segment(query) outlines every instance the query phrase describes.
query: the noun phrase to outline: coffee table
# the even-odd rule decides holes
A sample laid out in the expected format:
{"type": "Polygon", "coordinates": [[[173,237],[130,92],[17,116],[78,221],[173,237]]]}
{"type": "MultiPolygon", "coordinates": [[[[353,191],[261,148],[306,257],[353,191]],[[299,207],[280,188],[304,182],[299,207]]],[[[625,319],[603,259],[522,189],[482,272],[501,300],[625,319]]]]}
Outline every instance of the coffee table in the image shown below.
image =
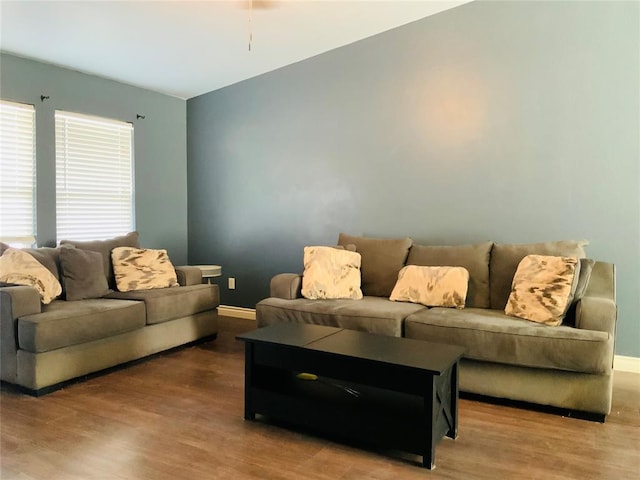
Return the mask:
{"type": "Polygon", "coordinates": [[[435,467],[435,445],[445,436],[456,439],[457,435],[458,363],[464,351],[462,347],[433,343],[411,339],[390,337],[326,326],[282,323],[255,330],[237,337],[245,342],[245,395],[244,418],[253,421],[257,414],[283,422],[345,439],[409,452],[422,456],[422,466],[431,469],[435,467]]]}

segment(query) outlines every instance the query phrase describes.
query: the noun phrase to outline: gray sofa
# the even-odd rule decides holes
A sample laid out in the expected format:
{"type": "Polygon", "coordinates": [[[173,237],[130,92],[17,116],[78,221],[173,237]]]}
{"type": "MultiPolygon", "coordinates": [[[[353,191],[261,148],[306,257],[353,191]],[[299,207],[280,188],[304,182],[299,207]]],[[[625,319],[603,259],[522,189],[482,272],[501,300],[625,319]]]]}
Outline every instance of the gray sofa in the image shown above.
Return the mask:
{"type": "Polygon", "coordinates": [[[584,242],[560,242],[502,245],[491,242],[464,246],[415,246],[411,239],[375,239],[341,234],[338,243],[344,246],[352,244],[361,255],[362,300],[310,300],[301,297],[302,276],[298,274],[278,274],[271,280],[271,297],[256,304],[257,323],[259,327],[281,322],[314,323],[463,346],[465,350],[460,369],[460,391],[472,394],[568,409],[573,414],[602,421],[611,409],[613,362],[617,311],[615,293],[615,268],[613,264],[585,259],[584,242]],[[580,279],[584,293],[575,300],[560,326],[554,327],[505,315],[504,311],[518,264],[528,254],[569,256],[582,258],[580,279]],[[465,309],[427,307],[419,304],[389,301],[389,297],[401,268],[409,264],[439,266],[463,266],[470,272],[465,309]]]}
{"type": "MultiPolygon", "coordinates": [[[[205,338],[215,338],[218,328],[217,307],[219,303],[218,285],[203,284],[200,269],[191,266],[175,267],[179,286],[127,292],[109,291],[99,298],[86,298],[72,301],[64,299],[66,294],[46,305],[42,304],[38,292],[30,286],[5,286],[0,288],[0,300],[1,380],[16,385],[30,394],[39,395],[52,391],[79,377],[205,338]]],[[[101,273],[107,276],[109,286],[114,286],[113,270],[110,266],[110,250],[116,246],[137,246],[137,233],[109,241],[89,242],[69,242],[76,248],[99,252],[103,255],[105,268],[98,264],[101,273]]],[[[50,248],[26,249],[65,285],[60,260],[61,247],[50,248]]]]}

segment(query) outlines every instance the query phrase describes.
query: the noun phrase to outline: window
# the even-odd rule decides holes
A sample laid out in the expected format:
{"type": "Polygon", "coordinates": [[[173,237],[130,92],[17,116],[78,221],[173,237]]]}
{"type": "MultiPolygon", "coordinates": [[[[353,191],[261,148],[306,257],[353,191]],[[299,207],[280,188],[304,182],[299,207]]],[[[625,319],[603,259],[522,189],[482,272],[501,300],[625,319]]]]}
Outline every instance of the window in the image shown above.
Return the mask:
{"type": "Polygon", "coordinates": [[[14,246],[30,246],[35,243],[35,113],[35,108],[31,105],[11,102],[2,100],[0,104],[0,240],[14,246]]]}
{"type": "Polygon", "coordinates": [[[133,197],[133,161],[132,154],[133,126],[129,123],[56,110],[55,118],[56,140],[56,218],[58,239],[88,240],[105,239],[134,230],[133,197]]]}

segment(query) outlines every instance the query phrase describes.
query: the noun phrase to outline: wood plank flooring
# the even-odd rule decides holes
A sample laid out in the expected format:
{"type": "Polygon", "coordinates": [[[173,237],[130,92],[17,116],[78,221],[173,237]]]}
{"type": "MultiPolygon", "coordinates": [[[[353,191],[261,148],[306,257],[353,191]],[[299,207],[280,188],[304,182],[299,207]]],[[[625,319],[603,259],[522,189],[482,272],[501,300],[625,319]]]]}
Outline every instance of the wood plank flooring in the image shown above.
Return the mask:
{"type": "Polygon", "coordinates": [[[475,479],[640,479],[640,375],[616,371],[612,413],[603,424],[551,414],[463,399],[459,405],[459,437],[455,441],[446,438],[436,447],[436,471],[421,469],[419,457],[402,453],[367,449],[260,422],[243,421],[243,344],[235,339],[236,334],[256,328],[253,321],[222,317],[218,340],[169,353],[68,387],[41,398],[25,396],[4,385],[0,398],[0,477],[4,480],[57,480],[126,479],[137,480],[214,479],[253,480],[261,479],[308,480],[475,479]]]}

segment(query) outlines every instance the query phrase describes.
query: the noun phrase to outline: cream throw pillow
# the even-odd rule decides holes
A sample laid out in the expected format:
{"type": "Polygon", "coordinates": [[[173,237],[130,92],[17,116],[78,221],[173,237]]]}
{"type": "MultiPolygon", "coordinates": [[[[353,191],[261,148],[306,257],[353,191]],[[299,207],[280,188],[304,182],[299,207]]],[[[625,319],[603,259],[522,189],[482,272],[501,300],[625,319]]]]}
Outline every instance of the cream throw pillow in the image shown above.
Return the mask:
{"type": "Polygon", "coordinates": [[[512,289],[505,310],[505,314],[552,326],[560,325],[567,310],[571,303],[576,286],[579,263],[578,258],[538,255],[528,255],[522,259],[519,264],[512,283],[512,289]]]}
{"type": "Polygon", "coordinates": [[[45,267],[36,260],[33,256],[28,253],[18,249],[8,248],[4,252],[0,258],[0,282],[33,287],[37,290],[41,298],[42,304],[49,304],[54,299],[62,293],[62,288],[60,283],[56,277],[45,267]]]}
{"type": "Polygon", "coordinates": [[[361,289],[361,276],[360,272],[361,258],[359,253],[323,246],[310,246],[304,248],[304,271],[302,281],[302,296],[309,299],[361,299],[363,295],[361,289]]]}
{"type": "Polygon", "coordinates": [[[166,250],[158,250],[128,247],[115,247],[111,253],[117,288],[122,292],[163,288],[178,286],[177,277],[174,267],[169,258],[166,250]]]}
{"type": "Polygon", "coordinates": [[[432,307],[447,307],[464,308],[468,289],[469,273],[467,269],[463,267],[437,266],[428,266],[408,265],[401,269],[398,275],[398,279],[389,300],[417,303],[432,307]]]}

